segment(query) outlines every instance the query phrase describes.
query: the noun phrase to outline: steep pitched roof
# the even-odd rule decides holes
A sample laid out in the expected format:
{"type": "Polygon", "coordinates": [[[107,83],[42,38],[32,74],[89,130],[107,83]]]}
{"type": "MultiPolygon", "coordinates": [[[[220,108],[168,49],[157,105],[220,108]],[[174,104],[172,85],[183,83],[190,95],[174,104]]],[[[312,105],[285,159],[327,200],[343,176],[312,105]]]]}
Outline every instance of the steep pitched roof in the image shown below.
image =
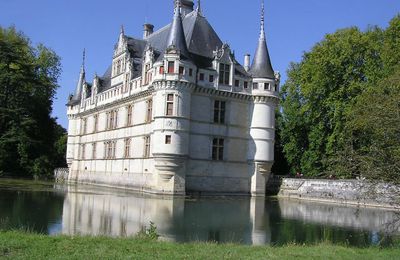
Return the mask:
{"type": "Polygon", "coordinates": [[[261,24],[259,41],[253,61],[252,65],[249,72],[255,78],[268,78],[273,79],[275,78],[267,46],[264,27],[264,3],[262,3],[261,24]]]}

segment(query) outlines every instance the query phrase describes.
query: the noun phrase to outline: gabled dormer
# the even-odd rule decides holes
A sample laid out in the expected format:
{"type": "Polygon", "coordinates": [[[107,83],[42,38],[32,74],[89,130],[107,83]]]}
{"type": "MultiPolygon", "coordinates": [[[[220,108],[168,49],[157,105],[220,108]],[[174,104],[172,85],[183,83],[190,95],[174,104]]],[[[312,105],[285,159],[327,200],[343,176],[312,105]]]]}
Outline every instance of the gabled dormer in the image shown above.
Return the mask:
{"type": "Polygon", "coordinates": [[[154,49],[149,45],[147,45],[145,51],[144,50],[143,63],[142,75],[143,83],[144,85],[148,85],[152,83],[154,72],[154,66],[155,56],[154,49]]]}
{"type": "Polygon", "coordinates": [[[213,66],[215,70],[216,70],[218,74],[218,78],[217,82],[219,87],[224,86],[231,86],[233,81],[234,74],[235,68],[235,62],[234,56],[231,50],[229,45],[225,43],[221,48],[216,50],[214,53],[214,57],[213,66]]]}
{"type": "Polygon", "coordinates": [[[112,77],[116,77],[120,75],[126,71],[127,59],[128,50],[127,41],[124,33],[124,29],[125,28],[121,27],[120,33],[117,44],[115,45],[113,58],[112,69],[112,77]]]}

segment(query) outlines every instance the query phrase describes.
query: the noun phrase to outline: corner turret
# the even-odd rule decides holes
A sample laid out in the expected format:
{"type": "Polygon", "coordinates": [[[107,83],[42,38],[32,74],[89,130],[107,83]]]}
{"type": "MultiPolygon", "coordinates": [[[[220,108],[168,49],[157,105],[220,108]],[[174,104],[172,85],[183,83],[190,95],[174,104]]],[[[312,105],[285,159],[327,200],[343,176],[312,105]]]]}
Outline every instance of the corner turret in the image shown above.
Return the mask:
{"type": "Polygon", "coordinates": [[[180,7],[180,1],[178,0],[175,2],[174,15],[173,21],[172,23],[167,42],[167,48],[173,46],[178,50],[180,51],[180,54],[188,58],[189,56],[188,48],[187,48],[185,36],[182,21],[180,7]]]}
{"type": "Polygon", "coordinates": [[[83,51],[83,59],[81,68],[78,82],[76,86],[74,94],[70,97],[70,99],[68,103],[68,105],[73,105],[78,104],[81,100],[82,93],[84,84],[86,79],[85,78],[85,48],[83,51]]]}

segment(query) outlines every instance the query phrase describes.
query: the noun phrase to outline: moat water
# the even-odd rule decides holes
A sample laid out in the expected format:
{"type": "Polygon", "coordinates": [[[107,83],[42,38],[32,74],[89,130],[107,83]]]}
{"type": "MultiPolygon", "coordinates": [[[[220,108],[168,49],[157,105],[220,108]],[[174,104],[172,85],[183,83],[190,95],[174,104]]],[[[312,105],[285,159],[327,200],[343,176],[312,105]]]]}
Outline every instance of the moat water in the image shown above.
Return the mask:
{"type": "Polygon", "coordinates": [[[313,244],[323,242],[364,247],[371,245],[387,246],[400,243],[400,213],[388,210],[361,208],[274,198],[259,199],[244,197],[177,198],[143,195],[119,190],[77,185],[64,185],[44,182],[20,181],[0,179],[0,228],[21,228],[52,235],[56,234],[124,237],[133,236],[153,222],[162,240],[181,242],[200,241],[211,241],[223,243],[237,243],[259,245],[282,245],[290,243],[305,244],[313,244]]]}

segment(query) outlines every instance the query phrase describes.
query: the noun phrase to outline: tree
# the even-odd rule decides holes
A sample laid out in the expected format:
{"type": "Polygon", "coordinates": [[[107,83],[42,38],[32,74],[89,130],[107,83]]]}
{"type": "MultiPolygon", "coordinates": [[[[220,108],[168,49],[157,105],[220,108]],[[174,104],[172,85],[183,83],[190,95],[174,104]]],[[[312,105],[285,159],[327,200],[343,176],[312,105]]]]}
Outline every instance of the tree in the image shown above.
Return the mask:
{"type": "Polygon", "coordinates": [[[55,166],[54,142],[60,138],[60,131],[56,131],[57,125],[55,121],[51,116],[53,99],[58,86],[57,81],[61,71],[60,66],[60,58],[51,50],[42,45],[33,48],[28,38],[14,28],[4,29],[0,27],[0,172],[17,176],[32,176],[49,175],[55,166]]]}
{"type": "MultiPolygon", "coordinates": [[[[400,60],[400,17],[396,16],[391,22],[389,28],[385,30],[375,27],[369,28],[365,33],[356,28],[351,28],[340,30],[333,34],[328,35],[309,52],[305,53],[301,62],[292,64],[288,72],[288,79],[282,89],[282,107],[283,113],[280,122],[281,133],[284,151],[293,172],[300,171],[309,176],[315,176],[332,172],[341,173],[343,177],[351,177],[357,174],[357,169],[338,170],[345,159],[349,159],[348,141],[347,123],[354,116],[355,104],[360,101],[360,96],[370,92],[394,71],[400,60]],[[339,155],[343,156],[342,160],[337,159],[339,155]]],[[[348,168],[352,164],[346,164],[348,168]]]]}
{"type": "Polygon", "coordinates": [[[346,139],[344,149],[337,154],[335,165],[343,165],[337,171],[345,171],[344,174],[355,176],[362,176],[372,180],[382,181],[400,184],[399,175],[400,177],[400,68],[392,76],[387,79],[382,80],[375,88],[361,94],[353,105],[345,127],[346,139]]]}

